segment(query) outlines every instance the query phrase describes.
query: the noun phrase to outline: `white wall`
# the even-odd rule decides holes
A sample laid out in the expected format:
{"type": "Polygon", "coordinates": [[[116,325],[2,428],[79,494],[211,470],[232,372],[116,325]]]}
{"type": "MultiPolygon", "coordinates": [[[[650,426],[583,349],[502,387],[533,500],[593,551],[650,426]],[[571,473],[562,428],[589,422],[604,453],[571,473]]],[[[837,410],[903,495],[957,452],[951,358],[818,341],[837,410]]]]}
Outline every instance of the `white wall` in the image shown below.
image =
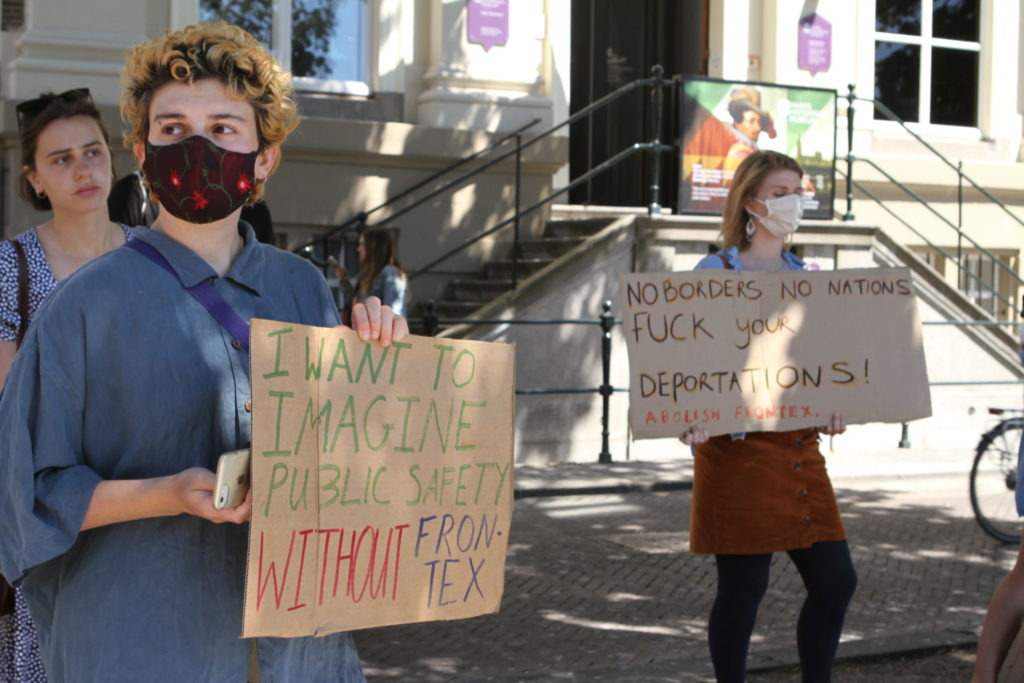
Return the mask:
{"type": "MultiPolygon", "coordinates": [[[[466,40],[465,0],[369,0],[374,45],[370,81],[376,92],[401,94],[405,121],[368,121],[308,117],[284,146],[282,165],[268,187],[267,200],[277,229],[292,247],[384,201],[442,168],[497,141],[496,131],[509,129],[537,116],[550,124],[555,94],[565,105],[568,67],[564,50],[556,64],[553,51],[560,43],[549,34],[545,0],[520,0],[511,4],[509,44],[487,50],[466,40]]],[[[198,18],[198,0],[94,0],[72,3],[26,0],[28,16],[23,34],[5,34],[1,45],[5,58],[2,65],[3,125],[2,152],[8,169],[19,168],[13,105],[46,90],[60,91],[85,85],[92,91],[112,135],[120,174],[134,167],[121,145],[116,107],[124,50],[169,28],[178,28],[198,18]]],[[[508,160],[455,191],[433,201],[396,223],[401,229],[400,257],[406,267],[414,271],[451,247],[506,218],[514,204],[513,161],[508,160]]],[[[524,153],[522,202],[530,204],[551,190],[551,176],[568,160],[566,137],[551,138],[524,153]]],[[[8,237],[46,218],[15,198],[16,172],[5,174],[3,223],[8,237]]],[[[476,271],[482,258],[501,253],[509,239],[501,234],[483,241],[445,266],[449,270],[476,271]]],[[[414,296],[421,301],[436,295],[436,279],[414,282],[414,296]]],[[[540,228],[542,216],[524,221],[527,234],[540,228]]],[[[384,211],[370,218],[373,223],[388,217],[384,211]]],[[[558,22],[567,22],[567,12],[561,7],[558,22]]]]}

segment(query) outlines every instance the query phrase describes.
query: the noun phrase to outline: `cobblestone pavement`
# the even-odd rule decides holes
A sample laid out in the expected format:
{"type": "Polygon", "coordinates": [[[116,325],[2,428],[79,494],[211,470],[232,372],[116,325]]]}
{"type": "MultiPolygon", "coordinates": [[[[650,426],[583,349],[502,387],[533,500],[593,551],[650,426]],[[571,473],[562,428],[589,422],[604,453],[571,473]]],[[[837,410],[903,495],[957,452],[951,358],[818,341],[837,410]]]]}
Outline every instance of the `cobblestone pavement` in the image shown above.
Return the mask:
{"type": "MultiPolygon", "coordinates": [[[[710,667],[705,644],[706,619],[715,589],[713,559],[686,552],[690,495],[688,490],[651,491],[520,498],[515,505],[501,612],[466,620],[373,629],[355,634],[370,681],[681,681],[709,679],[710,667]]],[[[860,580],[847,620],[839,657],[856,657],[919,650],[940,645],[969,645],[974,642],[994,587],[1011,564],[1016,550],[1000,547],[979,530],[966,503],[966,475],[958,472],[905,479],[834,479],[860,580]]],[[[794,630],[803,586],[785,554],[777,554],[751,647],[750,670],[775,667],[795,661],[794,630]]],[[[686,488],[682,480],[661,483],[661,488],[686,488]]],[[[605,490],[615,482],[599,481],[590,490],[605,490]]],[[[635,464],[634,473],[648,465],[635,464]]]]}

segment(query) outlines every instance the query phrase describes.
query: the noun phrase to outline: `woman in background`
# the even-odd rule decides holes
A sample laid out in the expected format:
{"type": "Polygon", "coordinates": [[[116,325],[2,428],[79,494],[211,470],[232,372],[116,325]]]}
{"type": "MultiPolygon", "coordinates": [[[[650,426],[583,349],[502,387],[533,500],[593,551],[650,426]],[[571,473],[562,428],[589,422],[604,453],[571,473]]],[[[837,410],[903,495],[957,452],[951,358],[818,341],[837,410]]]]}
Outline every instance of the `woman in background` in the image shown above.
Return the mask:
{"type": "MultiPolygon", "coordinates": [[[[53,211],[50,219],[19,234],[15,239],[0,242],[0,386],[4,381],[22,337],[45,298],[64,280],[84,264],[125,243],[130,236],[130,228],[110,221],[107,202],[114,177],[108,135],[87,89],[82,88],[58,94],[47,93],[19,105],[16,110],[20,136],[22,169],[18,188],[23,198],[39,211],[53,211]]],[[[0,619],[0,680],[21,683],[45,681],[35,630],[19,588],[14,591],[13,612],[0,619]]],[[[18,454],[4,453],[0,457],[18,457],[18,454]]]]}
{"type": "Polygon", "coordinates": [[[340,284],[345,303],[343,307],[343,323],[349,324],[344,312],[349,310],[355,301],[365,301],[370,295],[380,298],[382,305],[390,306],[396,315],[406,317],[408,278],[399,264],[397,257],[397,246],[389,229],[384,227],[371,227],[360,234],[357,249],[359,268],[358,276],[354,282],[350,280],[347,272],[343,266],[335,265],[335,272],[340,284]]]}
{"type": "MultiPolygon", "coordinates": [[[[797,644],[804,683],[829,681],[848,603],[855,590],[857,581],[836,500],[818,444],[819,434],[840,434],[847,428],[841,415],[833,414],[828,425],[781,432],[754,432],[709,437],[705,429],[693,426],[679,437],[684,444],[694,446],[694,487],[692,501],[690,544],[692,552],[714,554],[718,577],[717,590],[708,623],[708,642],[717,680],[721,683],[745,681],[747,655],[759,605],[767,589],[772,553],[785,550],[799,571],[807,592],[797,625],[797,644]]],[[[721,234],[722,250],[704,258],[695,268],[765,271],[802,270],[806,265],[785,248],[787,238],[797,229],[802,215],[803,169],[795,160],[782,154],[764,150],[750,153],[737,168],[725,204],[721,234]]]]}

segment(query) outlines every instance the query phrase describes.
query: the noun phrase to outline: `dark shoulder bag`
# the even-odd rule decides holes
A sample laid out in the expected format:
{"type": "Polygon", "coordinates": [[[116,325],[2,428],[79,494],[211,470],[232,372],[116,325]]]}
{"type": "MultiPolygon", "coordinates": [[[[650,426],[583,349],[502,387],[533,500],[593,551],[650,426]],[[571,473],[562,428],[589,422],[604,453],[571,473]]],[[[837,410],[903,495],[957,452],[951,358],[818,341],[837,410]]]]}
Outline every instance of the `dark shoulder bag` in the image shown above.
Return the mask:
{"type": "MultiPolygon", "coordinates": [[[[16,347],[21,345],[29,324],[29,282],[27,258],[21,244],[15,240],[9,240],[16,253],[18,266],[18,301],[19,323],[16,340],[16,347]]],[[[5,615],[13,613],[15,608],[15,599],[14,590],[4,577],[0,576],[0,615],[5,615]]]]}

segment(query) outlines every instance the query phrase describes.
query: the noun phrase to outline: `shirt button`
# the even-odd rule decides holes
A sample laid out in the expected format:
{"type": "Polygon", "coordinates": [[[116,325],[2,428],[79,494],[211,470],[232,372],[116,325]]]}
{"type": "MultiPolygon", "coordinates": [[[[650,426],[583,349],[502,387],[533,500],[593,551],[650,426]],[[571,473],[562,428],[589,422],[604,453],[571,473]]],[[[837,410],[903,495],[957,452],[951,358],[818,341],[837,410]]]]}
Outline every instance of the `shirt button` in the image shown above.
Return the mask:
{"type": "Polygon", "coordinates": [[[794,470],[798,471],[802,469],[802,467],[801,463],[795,463],[793,467],[794,470]]]}
{"type": "Polygon", "coordinates": [[[251,400],[247,400],[244,404],[244,408],[246,412],[251,412],[252,410],[252,404],[251,400]]]}
{"type": "Polygon", "coordinates": [[[801,496],[805,496],[807,495],[807,491],[806,489],[802,489],[799,491],[799,495],[801,496]]]}
{"type": "Polygon", "coordinates": [[[810,524],[811,523],[811,519],[809,516],[805,516],[802,521],[806,524],[810,524]]]}
{"type": "Polygon", "coordinates": [[[240,349],[241,348],[241,344],[239,340],[237,339],[232,339],[231,343],[232,347],[236,349],[240,349]]]}
{"type": "Polygon", "coordinates": [[[794,444],[798,446],[802,444],[802,438],[797,438],[796,440],[795,438],[794,444]]]}

